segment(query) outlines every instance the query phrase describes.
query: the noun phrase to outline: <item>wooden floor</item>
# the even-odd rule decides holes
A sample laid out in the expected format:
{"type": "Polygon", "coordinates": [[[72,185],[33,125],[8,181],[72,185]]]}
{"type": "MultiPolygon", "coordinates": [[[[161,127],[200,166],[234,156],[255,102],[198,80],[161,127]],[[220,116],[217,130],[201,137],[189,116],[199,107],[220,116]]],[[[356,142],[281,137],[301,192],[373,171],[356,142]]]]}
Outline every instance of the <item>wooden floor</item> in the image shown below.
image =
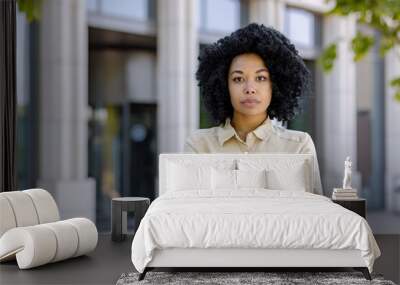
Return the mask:
{"type": "MultiPolygon", "coordinates": [[[[0,264],[0,285],[17,284],[115,284],[121,274],[125,272],[133,272],[134,268],[131,262],[130,255],[131,238],[123,242],[119,243],[112,242],[109,234],[101,234],[99,237],[99,242],[95,251],[88,255],[28,270],[19,270],[17,266],[16,262],[11,262],[0,264]]],[[[384,274],[385,278],[393,281],[396,283],[400,283],[400,235],[375,235],[376,239],[382,252],[382,256],[375,262],[374,272],[380,273],[384,274]]]]}

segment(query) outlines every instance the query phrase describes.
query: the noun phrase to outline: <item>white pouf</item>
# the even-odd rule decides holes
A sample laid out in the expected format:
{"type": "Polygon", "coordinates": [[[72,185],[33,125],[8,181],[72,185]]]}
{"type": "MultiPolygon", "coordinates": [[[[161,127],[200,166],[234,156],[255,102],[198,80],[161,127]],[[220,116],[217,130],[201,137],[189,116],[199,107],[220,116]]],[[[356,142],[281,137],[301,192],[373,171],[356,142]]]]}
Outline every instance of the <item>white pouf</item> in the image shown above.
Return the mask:
{"type": "Polygon", "coordinates": [[[98,233],[95,224],[87,218],[77,218],[61,221],[59,221],[59,213],[58,208],[52,196],[46,191],[42,189],[30,189],[23,191],[17,191],[0,193],[0,262],[9,260],[16,259],[20,269],[26,269],[86,254],[95,249],[98,241],[98,233]]]}

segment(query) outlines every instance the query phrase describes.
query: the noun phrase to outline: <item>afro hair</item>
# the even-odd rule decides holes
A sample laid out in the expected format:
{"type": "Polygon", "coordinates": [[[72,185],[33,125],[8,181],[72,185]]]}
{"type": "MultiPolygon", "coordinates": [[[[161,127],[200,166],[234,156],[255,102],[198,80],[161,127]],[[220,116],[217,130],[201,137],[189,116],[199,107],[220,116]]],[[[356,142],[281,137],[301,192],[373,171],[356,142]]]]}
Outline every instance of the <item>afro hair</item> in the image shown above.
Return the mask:
{"type": "Polygon", "coordinates": [[[289,121],[296,115],[299,109],[299,99],[310,92],[310,83],[311,79],[310,72],[293,44],[281,33],[274,29],[260,24],[252,23],[242,28],[237,30],[230,35],[220,39],[216,42],[203,48],[198,58],[199,64],[196,74],[201,95],[205,108],[210,114],[215,123],[220,124],[224,122],[228,117],[232,119],[233,113],[233,108],[230,99],[228,84],[228,72],[233,58],[240,54],[249,53],[254,53],[259,55],[263,60],[269,72],[272,83],[272,97],[271,102],[267,110],[267,114],[271,119],[275,118],[282,121],[289,121]]]}

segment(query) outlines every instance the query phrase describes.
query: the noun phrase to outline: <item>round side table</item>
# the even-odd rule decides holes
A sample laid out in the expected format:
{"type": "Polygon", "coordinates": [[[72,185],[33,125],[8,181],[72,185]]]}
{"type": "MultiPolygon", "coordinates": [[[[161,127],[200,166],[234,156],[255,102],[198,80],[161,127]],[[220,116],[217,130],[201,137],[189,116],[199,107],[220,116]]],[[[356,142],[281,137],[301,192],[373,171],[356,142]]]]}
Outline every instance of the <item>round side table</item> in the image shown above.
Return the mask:
{"type": "Polygon", "coordinates": [[[135,233],[150,204],[150,199],[143,197],[121,197],[119,198],[113,198],[111,202],[112,214],[112,225],[111,223],[112,239],[114,241],[123,241],[128,233],[127,224],[128,212],[134,212],[135,225],[134,232],[135,233]]]}

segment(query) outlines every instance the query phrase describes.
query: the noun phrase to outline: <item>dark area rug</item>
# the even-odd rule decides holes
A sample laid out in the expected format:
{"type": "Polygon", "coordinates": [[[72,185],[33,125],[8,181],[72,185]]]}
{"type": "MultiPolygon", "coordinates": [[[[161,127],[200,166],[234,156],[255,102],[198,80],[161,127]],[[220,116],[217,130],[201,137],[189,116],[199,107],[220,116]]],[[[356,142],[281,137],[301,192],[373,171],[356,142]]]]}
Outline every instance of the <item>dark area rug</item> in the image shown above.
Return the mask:
{"type": "Polygon", "coordinates": [[[211,284],[215,285],[220,284],[224,285],[239,284],[271,284],[275,285],[280,284],[284,285],[295,284],[325,284],[329,285],[364,284],[395,285],[394,281],[384,280],[382,275],[371,274],[373,281],[366,280],[361,272],[159,272],[151,271],[146,274],[145,280],[138,281],[139,273],[126,273],[121,275],[116,284],[121,285],[146,284],[170,284],[174,285],[177,284],[181,285],[186,284],[211,284]]]}

